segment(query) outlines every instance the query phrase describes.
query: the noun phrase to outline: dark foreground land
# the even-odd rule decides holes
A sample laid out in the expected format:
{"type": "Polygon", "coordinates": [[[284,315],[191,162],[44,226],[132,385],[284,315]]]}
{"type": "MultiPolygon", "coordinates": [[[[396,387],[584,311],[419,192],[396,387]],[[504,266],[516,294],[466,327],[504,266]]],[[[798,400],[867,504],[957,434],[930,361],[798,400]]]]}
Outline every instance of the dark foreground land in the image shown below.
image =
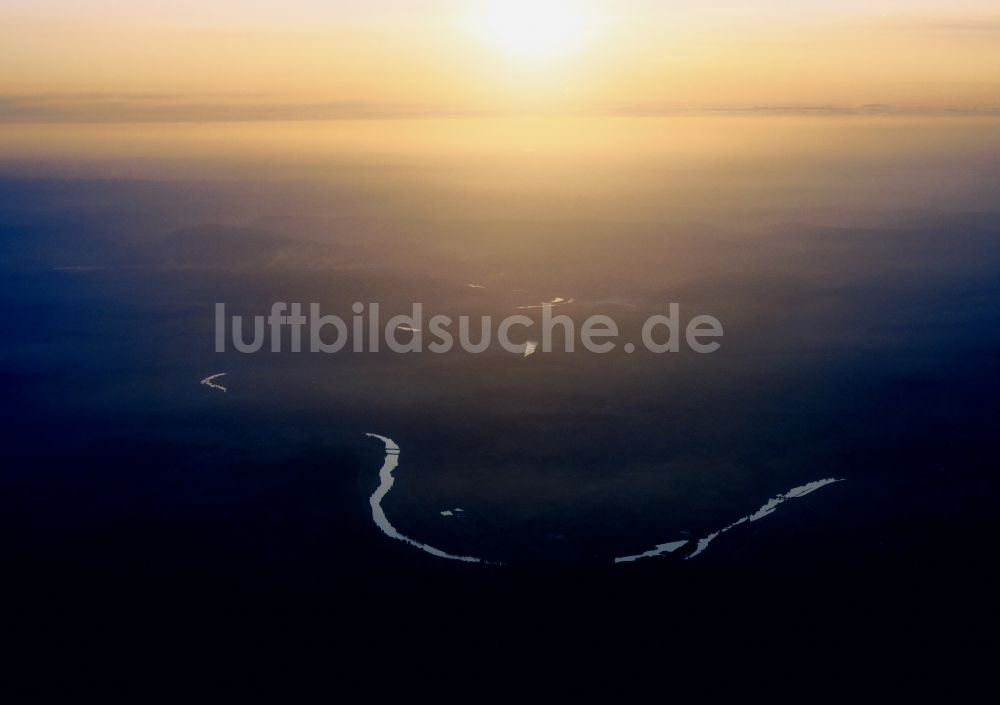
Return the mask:
{"type": "Polygon", "coordinates": [[[995,214],[907,213],[880,227],[780,224],[743,231],[690,223],[456,222],[224,217],[175,184],[9,179],[4,182],[2,285],[0,535],[4,577],[3,638],[15,653],[7,676],[48,671],[34,686],[109,678],[155,684],[164,672],[205,674],[244,684],[288,666],[341,681],[420,664],[435,673],[503,673],[519,665],[625,661],[631,669],[666,668],[674,654],[709,661],[726,652],[750,660],[772,645],[818,660],[857,652],[937,654],[996,646],[996,401],[1000,377],[1000,231],[995,214]],[[381,301],[389,313],[418,300],[434,311],[501,316],[555,296],[577,299],[563,310],[574,318],[603,310],[629,326],[673,301],[718,316],[726,325],[725,345],[717,355],[416,355],[214,354],[213,303],[262,314],[273,301],[317,301],[343,315],[353,301],[381,301]],[[389,435],[403,448],[395,485],[382,506],[402,533],[454,553],[488,557],[504,565],[473,565],[438,559],[381,533],[368,506],[384,455],[368,432],[389,435]],[[791,488],[828,477],[843,480],[718,537],[704,554],[685,561],[690,552],[616,565],[613,560],[672,540],[706,537],[791,488]],[[224,370],[225,394],[198,381],[224,370]],[[461,519],[440,512],[463,507],[461,519]]]}

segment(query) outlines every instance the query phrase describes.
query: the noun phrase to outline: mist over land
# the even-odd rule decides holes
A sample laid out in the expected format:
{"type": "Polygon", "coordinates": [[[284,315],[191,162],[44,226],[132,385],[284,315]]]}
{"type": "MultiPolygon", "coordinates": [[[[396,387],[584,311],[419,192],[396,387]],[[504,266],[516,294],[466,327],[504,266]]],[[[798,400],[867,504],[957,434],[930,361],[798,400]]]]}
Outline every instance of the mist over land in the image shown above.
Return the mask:
{"type": "MultiPolygon", "coordinates": [[[[997,228],[991,195],[997,191],[994,121],[973,121],[955,138],[951,121],[732,119],[704,122],[656,120],[657,130],[698,132],[705,154],[614,156],[504,153],[490,166],[410,152],[390,158],[257,158],[252,180],[234,180],[235,158],[214,160],[211,174],[189,161],[164,159],[171,180],[151,179],[147,163],[121,156],[8,166],[2,182],[7,336],[2,356],[12,398],[6,421],[16,463],[6,473],[20,519],[52,539],[54,516],[79,539],[132,515],[167,535],[197,527],[195,508],[209,517],[223,506],[251,533],[267,534],[255,492],[287,485],[288,513],[275,518],[285,532],[305,532],[296,502],[333,502],[323,522],[346,521],[332,506],[353,505],[350,515],[362,515],[378,472],[364,432],[384,432],[402,445],[407,456],[387,505],[396,523],[437,546],[512,561],[607,561],[666,541],[707,534],[796,485],[832,476],[847,479],[773,525],[816,513],[807,530],[727,535],[704,559],[744,561],[761,553],[789,560],[824,554],[809,543],[838,546],[822,560],[859,561],[876,550],[935,552],[930,543],[955,532],[926,522],[902,532],[896,522],[908,503],[933,503],[935,516],[973,524],[987,469],[996,345],[997,228]],[[266,311],[272,301],[315,301],[347,318],[353,301],[380,302],[387,317],[419,300],[429,312],[503,316],[556,297],[575,299],[559,311],[578,318],[603,311],[634,332],[644,318],[678,301],[685,315],[709,311],[725,323],[724,348],[716,355],[544,354],[525,359],[498,351],[477,355],[213,353],[213,304],[218,301],[249,315],[266,311]],[[769,153],[765,145],[803,133],[827,135],[829,147],[769,153]],[[288,460],[302,453],[320,464],[326,447],[350,469],[317,475],[288,460]],[[352,490],[295,491],[300,482],[331,483],[348,471],[352,490]],[[55,458],[83,451],[104,459],[89,472],[55,458]],[[226,396],[206,394],[198,380],[226,370],[226,396]],[[881,141],[902,131],[927,138],[908,151],[881,141]],[[165,465],[140,470],[118,457],[129,449],[165,465]],[[259,467],[251,484],[237,481],[247,456],[259,467]],[[455,505],[466,509],[461,521],[443,521],[440,512],[455,505]],[[52,511],[68,482],[73,502],[52,511]],[[893,529],[892,549],[877,537],[893,529]],[[58,472],[27,472],[39,463],[58,472]]],[[[300,556],[298,569],[340,572],[347,567],[305,558],[301,535],[267,552],[300,556]]],[[[312,527],[309,543],[347,548],[345,538],[312,527]]],[[[373,537],[364,564],[400,550],[373,537]]],[[[374,533],[360,516],[352,531],[374,533]]],[[[262,561],[253,543],[239,549],[262,561]]],[[[970,527],[962,544],[981,534],[970,527]]]]}

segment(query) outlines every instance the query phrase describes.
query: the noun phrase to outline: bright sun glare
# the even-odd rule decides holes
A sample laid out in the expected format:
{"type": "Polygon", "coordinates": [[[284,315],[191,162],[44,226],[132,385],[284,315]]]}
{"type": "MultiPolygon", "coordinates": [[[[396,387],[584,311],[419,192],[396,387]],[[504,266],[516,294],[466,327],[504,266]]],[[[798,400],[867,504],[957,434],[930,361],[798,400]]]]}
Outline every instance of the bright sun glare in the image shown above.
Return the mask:
{"type": "Polygon", "coordinates": [[[536,62],[562,57],[578,49],[584,42],[591,28],[592,20],[577,1],[569,0],[500,0],[490,4],[479,23],[483,35],[488,43],[514,59],[536,62]]]}

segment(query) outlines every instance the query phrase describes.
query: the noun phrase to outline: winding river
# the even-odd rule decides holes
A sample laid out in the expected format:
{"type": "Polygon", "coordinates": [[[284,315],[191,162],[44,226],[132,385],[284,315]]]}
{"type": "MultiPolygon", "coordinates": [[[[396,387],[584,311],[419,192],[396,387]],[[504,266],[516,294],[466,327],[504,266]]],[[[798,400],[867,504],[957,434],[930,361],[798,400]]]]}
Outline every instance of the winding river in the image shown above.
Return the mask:
{"type": "MultiPolygon", "coordinates": [[[[384,462],[379,472],[379,485],[370,498],[373,520],[383,533],[391,538],[408,544],[438,558],[474,563],[492,563],[479,557],[455,555],[403,535],[389,522],[381,503],[394,485],[393,471],[398,467],[401,450],[397,443],[388,437],[373,433],[365,434],[382,442],[385,448],[384,462]]],[[[697,541],[695,548],[684,560],[695,558],[707,550],[709,544],[721,535],[742,524],[756,521],[770,515],[784,502],[803,497],[821,488],[843,480],[827,478],[796,487],[771,499],[756,511],[697,541]]],[[[679,540],[658,545],[649,550],[639,554],[616,557],[614,563],[627,563],[646,558],[653,558],[676,552],[689,544],[688,540],[679,540]]],[[[441,515],[451,515],[450,511],[441,515]]]]}
{"type": "Polygon", "coordinates": [[[483,563],[487,562],[480,558],[469,556],[461,556],[449,553],[437,548],[410,538],[399,532],[389,521],[381,505],[382,501],[391,489],[394,483],[393,472],[399,464],[400,454],[400,448],[391,438],[368,432],[367,436],[380,440],[385,445],[385,458],[379,473],[380,484],[370,498],[370,504],[372,511],[372,517],[376,525],[389,537],[406,543],[436,557],[446,559],[472,563],[483,563]]]}

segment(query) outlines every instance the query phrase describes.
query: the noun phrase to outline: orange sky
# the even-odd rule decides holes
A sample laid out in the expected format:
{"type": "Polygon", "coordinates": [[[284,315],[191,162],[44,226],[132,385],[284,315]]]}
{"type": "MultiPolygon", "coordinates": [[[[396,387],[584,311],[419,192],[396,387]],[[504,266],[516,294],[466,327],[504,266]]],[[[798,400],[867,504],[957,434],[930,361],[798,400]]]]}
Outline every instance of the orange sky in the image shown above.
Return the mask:
{"type": "Polygon", "coordinates": [[[689,108],[851,107],[883,103],[898,108],[970,111],[1000,107],[1000,11],[990,12],[993,1],[874,0],[870,2],[727,1],[705,8],[694,0],[650,1],[553,0],[588,22],[586,36],[568,52],[533,61],[495,44],[479,30],[491,4],[486,0],[320,2],[313,0],[202,3],[137,0],[124,9],[108,0],[18,0],[0,5],[0,121],[287,119],[351,116],[441,115],[504,111],[643,112],[689,108]]]}

